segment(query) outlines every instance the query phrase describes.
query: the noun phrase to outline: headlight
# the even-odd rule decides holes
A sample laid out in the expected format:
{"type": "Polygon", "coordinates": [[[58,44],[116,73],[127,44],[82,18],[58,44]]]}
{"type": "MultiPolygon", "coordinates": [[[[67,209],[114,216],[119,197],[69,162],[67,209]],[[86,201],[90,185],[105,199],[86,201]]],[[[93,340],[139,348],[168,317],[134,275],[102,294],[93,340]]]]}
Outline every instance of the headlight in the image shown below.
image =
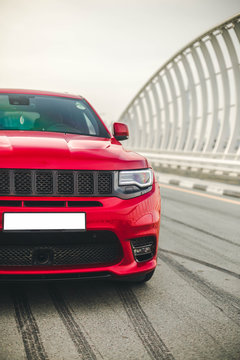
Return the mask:
{"type": "Polygon", "coordinates": [[[119,174],[119,186],[134,185],[138,186],[140,188],[145,188],[151,186],[153,183],[153,173],[151,169],[147,169],[143,170],[138,170],[124,171],[120,171],[119,174]]]}
{"type": "Polygon", "coordinates": [[[143,195],[151,191],[153,183],[153,170],[149,168],[145,169],[117,171],[114,171],[114,187],[113,196],[116,196],[122,199],[129,199],[143,195]]]}

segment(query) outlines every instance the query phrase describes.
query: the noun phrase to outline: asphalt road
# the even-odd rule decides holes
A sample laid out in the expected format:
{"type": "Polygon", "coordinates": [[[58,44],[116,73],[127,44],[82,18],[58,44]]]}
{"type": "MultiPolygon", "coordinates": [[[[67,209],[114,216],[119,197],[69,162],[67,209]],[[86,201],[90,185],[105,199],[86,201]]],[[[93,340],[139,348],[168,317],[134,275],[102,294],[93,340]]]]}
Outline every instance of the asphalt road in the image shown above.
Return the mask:
{"type": "Polygon", "coordinates": [[[34,360],[51,359],[55,360],[92,359],[174,359],[178,360],[199,359],[223,360],[230,359],[240,359],[240,201],[229,198],[208,195],[195,191],[183,190],[174,186],[162,185],[162,221],[161,226],[159,260],[156,272],[151,281],[143,285],[137,285],[98,281],[48,284],[0,285],[0,360],[19,360],[23,359],[34,360]]]}

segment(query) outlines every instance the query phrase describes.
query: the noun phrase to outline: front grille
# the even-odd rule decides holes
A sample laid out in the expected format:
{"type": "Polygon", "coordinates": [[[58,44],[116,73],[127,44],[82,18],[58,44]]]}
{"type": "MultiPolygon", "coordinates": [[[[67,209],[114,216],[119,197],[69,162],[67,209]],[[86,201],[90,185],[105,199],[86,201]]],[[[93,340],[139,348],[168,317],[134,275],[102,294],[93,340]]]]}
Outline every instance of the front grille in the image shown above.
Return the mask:
{"type": "Polygon", "coordinates": [[[0,174],[0,193],[3,194],[8,194],[10,191],[10,180],[9,171],[1,171],[0,174]]]}
{"type": "Polygon", "coordinates": [[[58,181],[57,179],[58,187],[58,193],[61,194],[73,194],[74,192],[74,180],[73,173],[71,172],[58,172],[58,181]]]}
{"type": "Polygon", "coordinates": [[[26,233],[24,235],[10,234],[5,234],[1,235],[0,255],[0,266],[57,266],[59,265],[110,264],[118,262],[122,257],[122,252],[120,244],[117,238],[113,233],[105,231],[98,232],[74,233],[55,233],[54,235],[50,233],[40,233],[42,235],[26,233]]]}
{"type": "Polygon", "coordinates": [[[53,192],[53,174],[50,172],[36,172],[36,193],[39,194],[52,194],[53,192]]]}
{"type": "Polygon", "coordinates": [[[31,170],[9,169],[0,169],[0,196],[12,195],[41,196],[90,196],[111,195],[113,192],[113,171],[98,171],[56,170],[31,170]]]}
{"type": "Polygon", "coordinates": [[[27,171],[15,171],[14,176],[15,192],[19,194],[31,194],[32,192],[32,183],[31,172],[27,171]]]}
{"type": "Polygon", "coordinates": [[[112,186],[112,174],[110,173],[100,173],[98,177],[98,190],[100,194],[109,194],[111,192],[112,186]]]}
{"type": "Polygon", "coordinates": [[[78,190],[79,194],[93,194],[94,192],[94,182],[93,173],[90,172],[86,173],[80,173],[79,171],[78,176],[78,190]]]}

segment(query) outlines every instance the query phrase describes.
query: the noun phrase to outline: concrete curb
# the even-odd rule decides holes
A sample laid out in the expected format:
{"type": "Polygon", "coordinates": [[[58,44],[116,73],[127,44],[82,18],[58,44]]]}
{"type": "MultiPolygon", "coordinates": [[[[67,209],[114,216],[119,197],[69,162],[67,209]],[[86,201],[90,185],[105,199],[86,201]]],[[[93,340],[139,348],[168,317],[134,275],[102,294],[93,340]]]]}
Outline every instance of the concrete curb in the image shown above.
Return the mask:
{"type": "MultiPolygon", "coordinates": [[[[198,190],[206,192],[213,194],[222,195],[238,198],[240,198],[240,188],[235,190],[236,189],[231,189],[227,188],[226,184],[222,183],[217,184],[203,183],[197,182],[197,179],[193,179],[189,178],[190,179],[183,178],[182,180],[180,179],[172,178],[170,177],[166,179],[162,174],[156,173],[156,177],[159,183],[173,185],[185,188],[198,190]]],[[[234,188],[236,187],[235,185],[234,188]]]]}

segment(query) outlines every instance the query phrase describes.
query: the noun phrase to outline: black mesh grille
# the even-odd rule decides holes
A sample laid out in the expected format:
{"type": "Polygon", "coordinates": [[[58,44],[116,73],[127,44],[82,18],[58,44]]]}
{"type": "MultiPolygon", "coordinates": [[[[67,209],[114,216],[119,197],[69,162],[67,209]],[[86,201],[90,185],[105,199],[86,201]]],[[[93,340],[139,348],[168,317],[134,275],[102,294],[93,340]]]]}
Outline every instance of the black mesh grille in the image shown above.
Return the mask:
{"type": "Polygon", "coordinates": [[[0,247],[0,265],[14,266],[25,265],[31,265],[32,263],[32,256],[31,249],[26,247],[0,247]]]}
{"type": "Polygon", "coordinates": [[[16,171],[14,175],[15,188],[15,192],[21,194],[31,194],[32,192],[32,185],[31,172],[29,171],[16,171]]]}
{"type": "Polygon", "coordinates": [[[0,171],[0,193],[5,194],[9,194],[10,190],[10,181],[9,172],[7,171],[0,171]]]}
{"type": "Polygon", "coordinates": [[[94,192],[94,182],[93,173],[78,173],[78,190],[79,194],[93,194],[94,192]]]}
{"type": "Polygon", "coordinates": [[[36,192],[39,194],[52,194],[53,192],[53,174],[50,172],[36,172],[36,192]]]}
{"type": "Polygon", "coordinates": [[[112,173],[108,172],[100,172],[98,176],[98,190],[99,194],[111,194],[112,192],[112,173]]]}
{"type": "Polygon", "coordinates": [[[0,266],[23,266],[40,265],[36,263],[37,252],[43,250],[48,252],[49,251],[52,257],[53,252],[53,260],[51,261],[51,265],[70,265],[110,263],[115,262],[119,257],[119,252],[116,246],[103,246],[103,244],[98,245],[100,246],[94,245],[96,246],[84,246],[64,247],[60,246],[60,247],[53,246],[43,247],[43,246],[38,248],[34,247],[18,247],[20,246],[12,247],[0,247],[0,266]],[[33,252],[35,257],[35,264],[33,261],[33,252]]]}
{"type": "Polygon", "coordinates": [[[69,234],[57,233],[53,236],[52,234],[28,234],[21,235],[3,234],[2,244],[0,247],[0,266],[28,266],[37,265],[46,266],[69,265],[92,264],[107,264],[119,262],[122,257],[122,251],[118,240],[114,234],[109,232],[100,232],[100,234],[95,235],[84,233],[73,233],[69,234]],[[44,263],[38,263],[38,255],[49,256],[49,260],[44,263]]]}
{"type": "Polygon", "coordinates": [[[59,172],[58,175],[58,193],[61,194],[73,194],[74,192],[74,180],[73,173],[69,172],[59,172]]]}
{"type": "Polygon", "coordinates": [[[43,195],[48,196],[63,196],[67,195],[72,196],[90,196],[109,195],[113,194],[113,172],[109,171],[60,170],[36,170],[4,169],[0,169],[0,195],[20,195],[39,196],[43,195]]]}
{"type": "Polygon", "coordinates": [[[53,265],[61,265],[70,264],[68,265],[77,264],[84,264],[105,263],[109,263],[114,261],[118,258],[119,254],[115,246],[100,244],[99,245],[95,244],[95,246],[90,245],[86,245],[83,247],[76,246],[72,248],[65,247],[57,248],[53,248],[54,256],[53,265]]]}

